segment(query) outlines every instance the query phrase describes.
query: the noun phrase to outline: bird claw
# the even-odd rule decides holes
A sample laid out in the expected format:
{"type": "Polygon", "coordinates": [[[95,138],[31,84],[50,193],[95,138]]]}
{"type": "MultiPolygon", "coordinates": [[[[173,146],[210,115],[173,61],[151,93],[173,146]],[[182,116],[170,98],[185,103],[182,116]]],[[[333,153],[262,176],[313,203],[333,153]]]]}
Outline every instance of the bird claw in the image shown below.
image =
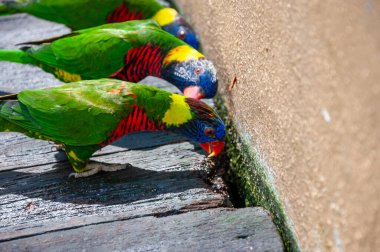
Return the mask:
{"type": "Polygon", "coordinates": [[[79,173],[72,172],[74,173],[70,173],[68,176],[68,178],[78,178],[79,177],[78,175],[79,173]]]}
{"type": "Polygon", "coordinates": [[[51,151],[63,151],[64,150],[64,146],[61,144],[53,144],[53,146],[51,146],[51,151]]]}
{"type": "Polygon", "coordinates": [[[82,178],[91,176],[101,171],[110,172],[121,170],[122,170],[128,167],[130,165],[128,164],[109,164],[98,162],[93,162],[95,163],[91,163],[87,164],[86,169],[85,171],[78,173],[74,172],[69,174],[68,178],[82,178]]]}

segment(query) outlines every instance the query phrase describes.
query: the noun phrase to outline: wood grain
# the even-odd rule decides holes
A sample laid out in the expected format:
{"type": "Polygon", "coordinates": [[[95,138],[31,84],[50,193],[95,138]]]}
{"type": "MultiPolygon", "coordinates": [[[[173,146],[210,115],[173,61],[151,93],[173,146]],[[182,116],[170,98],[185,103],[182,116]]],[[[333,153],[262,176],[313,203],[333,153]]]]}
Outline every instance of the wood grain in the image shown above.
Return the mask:
{"type": "Polygon", "coordinates": [[[38,251],[42,250],[51,251],[78,250],[85,250],[89,248],[93,251],[119,251],[123,250],[134,251],[284,251],[279,236],[275,236],[275,227],[268,217],[267,213],[259,208],[233,209],[221,209],[216,209],[193,212],[161,218],[152,216],[135,219],[128,219],[118,216],[113,220],[95,224],[84,224],[80,227],[73,229],[60,228],[53,231],[46,232],[14,240],[10,240],[2,243],[2,249],[20,251],[38,251]]]}

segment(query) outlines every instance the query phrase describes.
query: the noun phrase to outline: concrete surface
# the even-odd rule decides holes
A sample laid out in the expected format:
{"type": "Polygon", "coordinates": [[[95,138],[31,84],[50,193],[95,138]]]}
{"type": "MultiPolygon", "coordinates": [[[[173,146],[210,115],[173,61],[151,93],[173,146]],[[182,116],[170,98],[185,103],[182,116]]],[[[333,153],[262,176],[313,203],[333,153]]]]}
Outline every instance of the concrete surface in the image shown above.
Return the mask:
{"type": "Polygon", "coordinates": [[[301,249],[305,251],[376,251],[380,246],[380,172],[379,165],[380,129],[380,2],[371,0],[325,1],[309,0],[293,1],[277,0],[273,1],[177,0],[201,37],[205,54],[215,62],[219,73],[221,92],[238,128],[244,136],[249,139],[263,161],[268,167],[279,196],[294,227],[301,249]],[[236,75],[238,84],[229,92],[227,86],[236,75]]]}

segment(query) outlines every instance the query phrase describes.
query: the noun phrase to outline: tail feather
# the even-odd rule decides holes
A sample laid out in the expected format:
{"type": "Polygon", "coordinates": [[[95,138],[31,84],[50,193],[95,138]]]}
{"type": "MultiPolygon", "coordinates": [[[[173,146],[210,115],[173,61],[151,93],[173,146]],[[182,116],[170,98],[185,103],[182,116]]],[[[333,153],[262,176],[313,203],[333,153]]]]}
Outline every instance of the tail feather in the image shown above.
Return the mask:
{"type": "Polygon", "coordinates": [[[18,12],[16,8],[17,4],[17,2],[13,0],[0,0],[0,16],[2,15],[6,15],[13,14],[18,12]]]}
{"type": "Polygon", "coordinates": [[[0,99],[0,132],[16,132],[21,133],[29,137],[39,139],[43,139],[47,140],[49,139],[43,136],[38,133],[28,129],[27,124],[31,122],[28,120],[28,116],[23,113],[22,105],[16,100],[7,100],[1,101],[0,99]],[[26,128],[25,126],[24,124],[26,124],[26,128]],[[22,126],[20,125],[24,125],[24,127],[22,126]]]}
{"type": "Polygon", "coordinates": [[[25,131],[24,129],[17,125],[13,123],[8,119],[6,118],[9,118],[9,114],[12,113],[12,107],[15,106],[19,105],[18,101],[0,101],[0,132],[17,132],[24,133],[25,131]]]}
{"type": "Polygon", "coordinates": [[[33,64],[36,62],[34,58],[29,55],[29,54],[22,50],[0,50],[0,61],[7,61],[19,63],[28,64],[33,64]]]}
{"type": "Polygon", "coordinates": [[[13,124],[0,116],[0,132],[18,132],[22,133],[24,130],[18,126],[14,124],[13,124]]]}
{"type": "Polygon", "coordinates": [[[7,15],[11,14],[9,11],[9,10],[5,3],[0,2],[0,15],[7,15]]]}

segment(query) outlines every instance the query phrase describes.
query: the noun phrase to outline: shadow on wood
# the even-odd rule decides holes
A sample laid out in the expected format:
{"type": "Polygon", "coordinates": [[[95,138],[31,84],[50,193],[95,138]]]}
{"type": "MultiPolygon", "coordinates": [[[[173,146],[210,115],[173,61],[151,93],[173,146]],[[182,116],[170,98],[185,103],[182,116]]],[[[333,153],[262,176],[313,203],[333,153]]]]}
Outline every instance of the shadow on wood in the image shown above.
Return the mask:
{"type": "Polygon", "coordinates": [[[58,163],[53,166],[54,170],[38,173],[26,172],[34,168],[29,168],[22,172],[18,170],[1,172],[0,181],[0,196],[9,195],[21,195],[25,197],[59,202],[63,203],[112,205],[130,203],[154,198],[162,194],[169,194],[178,193],[197,188],[204,188],[205,186],[201,179],[206,176],[206,172],[201,170],[197,171],[186,170],[182,171],[161,171],[147,170],[136,167],[130,166],[124,170],[115,172],[102,172],[90,177],[78,179],[68,178],[69,165],[66,163],[58,163]]]}

